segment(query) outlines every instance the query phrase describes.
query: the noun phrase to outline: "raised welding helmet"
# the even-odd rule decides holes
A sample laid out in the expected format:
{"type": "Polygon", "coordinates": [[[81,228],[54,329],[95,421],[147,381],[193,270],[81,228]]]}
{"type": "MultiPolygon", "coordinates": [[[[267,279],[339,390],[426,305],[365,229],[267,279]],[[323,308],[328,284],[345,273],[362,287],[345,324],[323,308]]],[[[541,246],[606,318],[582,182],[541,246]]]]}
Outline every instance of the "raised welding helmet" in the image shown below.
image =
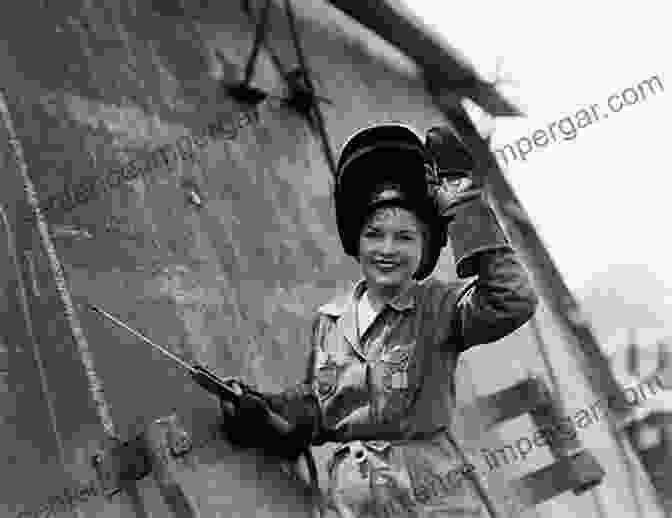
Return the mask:
{"type": "MultiPolygon", "coordinates": [[[[414,279],[423,280],[434,270],[442,247],[447,243],[446,226],[439,216],[436,206],[428,187],[428,176],[436,175],[439,170],[436,153],[431,152],[414,130],[403,124],[379,124],[360,130],[348,139],[339,156],[334,193],[336,218],[340,240],[347,255],[358,258],[359,233],[368,215],[377,208],[384,205],[395,205],[403,207],[413,212],[428,225],[430,235],[420,266],[414,275],[414,279]]],[[[450,159],[444,155],[440,160],[444,163],[450,159]]]]}

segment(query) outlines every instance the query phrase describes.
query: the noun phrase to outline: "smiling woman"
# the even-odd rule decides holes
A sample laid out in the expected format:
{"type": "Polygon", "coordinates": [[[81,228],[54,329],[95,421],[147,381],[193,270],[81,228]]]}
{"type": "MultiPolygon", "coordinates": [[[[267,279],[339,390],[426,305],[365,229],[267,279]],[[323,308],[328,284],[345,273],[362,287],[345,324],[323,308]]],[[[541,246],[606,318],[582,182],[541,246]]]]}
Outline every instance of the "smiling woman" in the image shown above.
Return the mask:
{"type": "MultiPolygon", "coordinates": [[[[283,392],[301,418],[286,418],[297,424],[284,443],[305,446],[338,443],[327,466],[329,500],[342,518],[430,515],[440,509],[447,516],[484,516],[489,503],[450,432],[455,404],[455,372],[458,356],[472,346],[496,341],[525,323],[532,315],[538,302],[526,274],[475,181],[459,182],[463,190],[449,188],[438,178],[438,164],[430,149],[408,126],[386,124],[363,129],[351,137],[340,154],[334,193],[337,225],[344,251],[360,263],[362,277],[351,289],[319,307],[313,321],[312,349],[305,380],[299,384],[303,400],[291,396],[291,388],[283,392]],[[448,283],[430,277],[449,234],[460,278],[476,276],[476,282],[464,280],[448,283]]],[[[441,151],[444,166],[476,176],[470,154],[450,128],[433,128],[427,134],[433,148],[441,151]]],[[[236,428],[251,442],[248,431],[258,418],[252,411],[235,415],[236,428]]],[[[272,403],[274,394],[264,396],[272,403]]]]}
{"type": "Polygon", "coordinates": [[[359,241],[359,260],[364,276],[370,281],[366,299],[371,301],[372,306],[377,310],[381,308],[384,301],[400,289],[405,289],[420,265],[425,244],[425,224],[412,212],[401,207],[386,205],[385,196],[394,196],[394,187],[383,185],[380,194],[375,195],[381,199],[376,202],[378,206],[371,214],[362,229],[359,241]]]}

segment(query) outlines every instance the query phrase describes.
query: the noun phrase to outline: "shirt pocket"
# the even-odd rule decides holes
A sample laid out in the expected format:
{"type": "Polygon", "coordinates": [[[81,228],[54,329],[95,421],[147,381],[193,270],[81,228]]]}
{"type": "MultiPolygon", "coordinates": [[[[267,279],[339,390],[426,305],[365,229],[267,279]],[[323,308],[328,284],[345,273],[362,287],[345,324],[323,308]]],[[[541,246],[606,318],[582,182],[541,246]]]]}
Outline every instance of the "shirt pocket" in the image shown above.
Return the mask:
{"type": "Polygon", "coordinates": [[[315,389],[318,395],[321,400],[326,399],[333,395],[337,389],[340,375],[347,362],[342,359],[338,359],[335,355],[327,353],[325,350],[319,350],[315,370],[315,389]]]}

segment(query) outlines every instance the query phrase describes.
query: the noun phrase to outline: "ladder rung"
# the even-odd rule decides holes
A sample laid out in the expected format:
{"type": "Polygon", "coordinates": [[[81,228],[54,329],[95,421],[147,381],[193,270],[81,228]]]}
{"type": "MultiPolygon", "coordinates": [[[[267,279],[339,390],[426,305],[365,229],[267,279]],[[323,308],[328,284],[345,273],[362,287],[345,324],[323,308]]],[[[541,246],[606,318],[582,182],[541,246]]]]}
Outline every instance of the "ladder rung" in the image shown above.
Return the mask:
{"type": "Polygon", "coordinates": [[[467,414],[475,414],[486,430],[491,428],[500,423],[530,412],[539,406],[551,404],[551,397],[543,381],[536,378],[529,378],[512,386],[490,395],[478,397],[475,403],[464,408],[463,412],[467,414]]]}
{"type": "MultiPolygon", "coordinates": [[[[573,428],[573,423],[567,419],[568,416],[563,414],[559,406],[553,402],[548,404],[542,404],[530,411],[531,416],[538,431],[546,430],[557,431],[558,427],[564,424],[573,428]]],[[[549,440],[549,448],[554,457],[558,459],[569,455],[577,450],[582,449],[582,445],[577,433],[572,436],[563,436],[561,440],[549,440]]],[[[551,436],[555,435],[551,432],[551,436]]]]}
{"type": "Polygon", "coordinates": [[[589,451],[582,451],[569,457],[563,458],[550,465],[523,477],[509,484],[525,507],[535,506],[566,491],[571,490],[577,495],[601,483],[605,473],[598,461],[589,451]]]}

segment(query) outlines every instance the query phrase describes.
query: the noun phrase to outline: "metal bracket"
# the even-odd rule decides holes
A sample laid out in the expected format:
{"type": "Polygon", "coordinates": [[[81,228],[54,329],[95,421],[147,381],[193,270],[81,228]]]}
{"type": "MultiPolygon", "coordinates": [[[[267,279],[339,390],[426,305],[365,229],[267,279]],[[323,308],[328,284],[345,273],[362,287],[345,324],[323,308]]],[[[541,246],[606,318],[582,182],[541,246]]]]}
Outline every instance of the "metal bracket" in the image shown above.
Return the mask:
{"type": "Polygon", "coordinates": [[[104,441],[102,447],[92,456],[92,463],[97,475],[103,494],[109,499],[132,483],[145,477],[151,472],[151,463],[141,436],[122,443],[117,439],[110,438],[104,441]]]}
{"type": "Polygon", "coordinates": [[[183,457],[192,451],[193,447],[193,442],[188,432],[181,424],[175,413],[157,420],[154,422],[165,428],[166,432],[167,447],[172,456],[178,458],[183,457]]]}
{"type": "Polygon", "coordinates": [[[145,426],[137,436],[126,442],[113,438],[106,439],[99,450],[91,458],[103,494],[108,500],[116,494],[122,492],[128,495],[137,515],[144,518],[148,516],[137,486],[136,482],[152,474],[166,503],[176,518],[198,518],[198,512],[194,503],[183,491],[176,478],[177,469],[176,462],[184,457],[193,450],[193,444],[189,434],[179,421],[174,413],[166,417],[158,419],[145,426]]]}
{"type": "MultiPolygon", "coordinates": [[[[106,439],[92,458],[92,463],[104,493],[108,498],[121,491],[128,482],[134,482],[148,476],[152,471],[152,453],[148,446],[146,428],[134,438],[123,443],[117,439],[106,439]]],[[[182,458],[192,451],[193,445],[190,435],[179,422],[176,414],[155,420],[153,426],[161,428],[163,445],[171,458],[182,458]]]]}
{"type": "Polygon", "coordinates": [[[170,509],[173,516],[177,518],[199,518],[199,512],[194,500],[185,493],[177,477],[178,470],[175,457],[182,457],[192,449],[192,442],[189,436],[178,420],[178,416],[174,413],[166,417],[155,420],[146,427],[143,438],[145,446],[149,454],[153,476],[164,500],[170,509]]]}

